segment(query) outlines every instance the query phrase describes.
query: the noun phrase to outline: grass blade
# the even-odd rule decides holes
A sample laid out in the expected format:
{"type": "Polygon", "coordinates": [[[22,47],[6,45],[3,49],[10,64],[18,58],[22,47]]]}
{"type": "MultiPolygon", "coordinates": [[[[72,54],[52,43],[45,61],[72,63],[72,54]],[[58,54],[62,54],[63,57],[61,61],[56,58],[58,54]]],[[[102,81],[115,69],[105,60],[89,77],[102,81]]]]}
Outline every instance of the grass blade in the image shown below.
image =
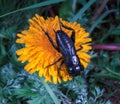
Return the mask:
{"type": "Polygon", "coordinates": [[[55,104],[60,104],[60,103],[55,95],[47,83],[45,83],[42,79],[42,82],[44,86],[53,100],[55,104]]]}
{"type": "Polygon", "coordinates": [[[58,3],[64,1],[62,0],[49,0],[44,2],[43,2],[32,5],[27,7],[16,10],[2,15],[1,14],[0,18],[7,16],[14,13],[27,10],[34,9],[40,7],[49,5],[58,3]]]}
{"type": "Polygon", "coordinates": [[[105,68],[108,72],[118,77],[119,79],[120,77],[120,73],[118,73],[109,69],[110,68],[105,68]]]}
{"type": "Polygon", "coordinates": [[[112,10],[107,11],[100,16],[93,24],[89,30],[89,33],[93,33],[92,32],[96,27],[105,17],[111,13],[119,11],[116,9],[114,9],[112,10]]]}
{"type": "Polygon", "coordinates": [[[78,20],[76,19],[81,19],[83,15],[84,12],[97,0],[90,0],[82,9],[81,8],[79,12],[78,10],[78,13],[74,16],[72,20],[71,21],[73,22],[78,20]]]}

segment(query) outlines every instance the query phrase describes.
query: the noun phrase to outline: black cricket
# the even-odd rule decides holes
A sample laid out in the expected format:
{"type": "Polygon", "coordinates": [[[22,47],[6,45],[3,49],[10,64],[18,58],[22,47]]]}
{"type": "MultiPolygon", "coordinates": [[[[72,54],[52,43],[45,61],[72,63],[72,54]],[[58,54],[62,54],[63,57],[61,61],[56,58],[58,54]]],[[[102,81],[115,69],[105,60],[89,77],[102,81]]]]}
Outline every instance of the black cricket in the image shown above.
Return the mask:
{"type": "Polygon", "coordinates": [[[74,45],[75,41],[75,30],[62,24],[62,23],[59,19],[60,26],[60,30],[55,31],[54,29],[54,31],[56,35],[56,39],[57,45],[53,42],[52,38],[49,36],[48,32],[45,32],[44,29],[42,29],[45,33],[53,47],[59,52],[62,54],[62,57],[61,57],[56,61],[52,64],[51,64],[46,67],[49,67],[55,64],[61,60],[62,60],[60,66],[60,70],[64,62],[67,68],[68,73],[72,76],[76,76],[80,75],[81,71],[83,71],[84,68],[79,59],[78,54],[77,56],[77,51],[81,50],[82,48],[80,45],[80,49],[76,50],[74,45]],[[61,25],[64,29],[65,28],[72,31],[72,33],[71,37],[67,37],[69,36],[62,30],[61,25]]]}

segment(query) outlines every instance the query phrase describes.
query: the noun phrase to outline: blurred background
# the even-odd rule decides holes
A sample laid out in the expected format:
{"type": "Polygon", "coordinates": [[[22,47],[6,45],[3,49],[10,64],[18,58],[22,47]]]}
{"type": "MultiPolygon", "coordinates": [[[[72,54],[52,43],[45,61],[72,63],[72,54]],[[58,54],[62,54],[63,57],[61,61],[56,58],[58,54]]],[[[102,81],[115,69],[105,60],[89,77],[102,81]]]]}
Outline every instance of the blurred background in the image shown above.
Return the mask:
{"type": "Polygon", "coordinates": [[[0,0],[0,104],[120,104],[120,0],[11,0],[0,0]],[[46,18],[51,16],[53,17],[57,15],[65,20],[72,22],[76,21],[89,32],[92,39],[92,45],[93,49],[88,53],[92,56],[91,61],[88,67],[84,72],[85,77],[81,76],[75,77],[72,81],[64,82],[60,84],[55,85],[51,83],[45,83],[42,78],[38,77],[37,73],[31,75],[24,70],[24,65],[26,64],[21,64],[17,59],[16,50],[23,46],[15,43],[16,38],[17,38],[16,34],[28,28],[29,24],[28,19],[33,17],[36,13],[46,18]]]}

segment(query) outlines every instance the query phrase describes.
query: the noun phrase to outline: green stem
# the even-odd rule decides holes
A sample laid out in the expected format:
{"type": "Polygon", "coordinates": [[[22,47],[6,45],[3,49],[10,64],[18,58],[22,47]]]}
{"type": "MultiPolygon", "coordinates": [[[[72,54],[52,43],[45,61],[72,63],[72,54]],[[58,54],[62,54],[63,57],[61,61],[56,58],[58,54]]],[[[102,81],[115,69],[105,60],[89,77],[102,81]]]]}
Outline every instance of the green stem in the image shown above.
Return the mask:
{"type": "Polygon", "coordinates": [[[60,104],[60,102],[55,95],[48,84],[42,80],[42,82],[44,86],[53,100],[55,104],[60,104]]]}
{"type": "Polygon", "coordinates": [[[110,74],[96,74],[92,75],[92,77],[99,78],[106,78],[114,80],[116,80],[120,81],[120,77],[110,74]]]}
{"type": "Polygon", "coordinates": [[[117,73],[113,71],[108,68],[105,68],[107,71],[119,78],[120,78],[120,73],[117,73]]]}

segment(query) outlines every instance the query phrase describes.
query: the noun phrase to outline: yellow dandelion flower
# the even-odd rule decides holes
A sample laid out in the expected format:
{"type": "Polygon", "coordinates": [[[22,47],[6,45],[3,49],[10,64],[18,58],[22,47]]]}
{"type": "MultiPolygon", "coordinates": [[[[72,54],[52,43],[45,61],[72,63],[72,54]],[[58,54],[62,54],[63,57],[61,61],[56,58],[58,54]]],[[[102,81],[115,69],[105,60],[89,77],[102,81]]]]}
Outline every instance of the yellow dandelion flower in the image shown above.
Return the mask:
{"type": "Polygon", "coordinates": [[[16,51],[16,53],[19,57],[18,58],[22,63],[27,62],[28,62],[24,68],[27,71],[31,74],[35,72],[38,72],[40,77],[44,77],[46,82],[53,82],[54,84],[59,83],[63,80],[64,81],[71,80],[72,78],[70,74],[68,72],[65,63],[63,63],[61,69],[60,68],[60,67],[62,60],[61,60],[53,65],[50,64],[52,64],[62,56],[62,54],[55,49],[52,45],[50,41],[46,35],[45,32],[47,32],[52,39],[55,44],[57,45],[55,32],[61,28],[70,38],[72,31],[63,27],[60,27],[60,22],[65,26],[69,27],[75,30],[75,46],[76,50],[80,48],[81,45],[82,47],[82,49],[76,52],[80,60],[85,69],[87,67],[89,62],[90,62],[90,56],[87,52],[91,49],[90,42],[91,42],[91,38],[87,37],[90,35],[85,31],[85,29],[80,26],[80,24],[65,21],[60,18],[60,20],[57,15],[55,18],[50,17],[45,20],[43,17],[36,14],[32,19],[29,19],[30,25],[28,30],[21,31],[23,32],[18,34],[17,33],[18,39],[15,41],[18,43],[23,44],[26,46],[16,51]],[[50,67],[45,67],[48,66],[50,67]],[[44,28],[44,32],[43,30],[44,28]]]}

